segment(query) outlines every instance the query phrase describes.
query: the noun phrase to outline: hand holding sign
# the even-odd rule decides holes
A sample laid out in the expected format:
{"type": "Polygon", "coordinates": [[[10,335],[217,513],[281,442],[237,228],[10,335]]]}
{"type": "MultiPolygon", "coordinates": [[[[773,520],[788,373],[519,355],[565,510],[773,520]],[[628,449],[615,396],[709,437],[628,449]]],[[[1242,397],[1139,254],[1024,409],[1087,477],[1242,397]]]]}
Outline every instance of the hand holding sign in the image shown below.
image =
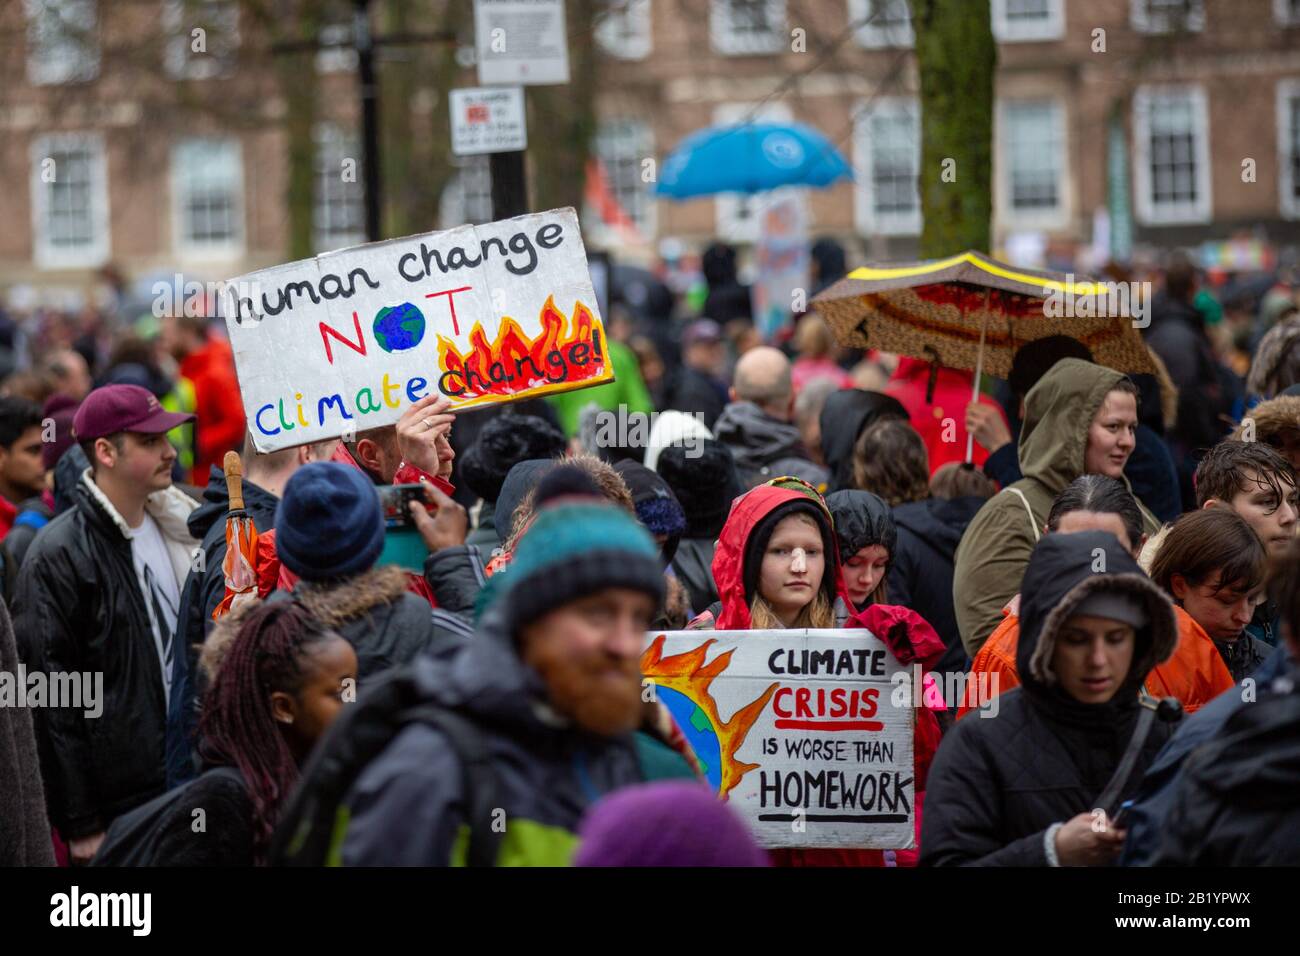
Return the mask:
{"type": "Polygon", "coordinates": [[[442,458],[440,454],[440,438],[443,455],[447,455],[447,474],[450,474],[450,445],[446,438],[455,419],[454,413],[449,413],[450,401],[441,395],[430,395],[414,403],[403,413],[396,426],[398,446],[403,461],[431,475],[441,476],[442,458]]]}

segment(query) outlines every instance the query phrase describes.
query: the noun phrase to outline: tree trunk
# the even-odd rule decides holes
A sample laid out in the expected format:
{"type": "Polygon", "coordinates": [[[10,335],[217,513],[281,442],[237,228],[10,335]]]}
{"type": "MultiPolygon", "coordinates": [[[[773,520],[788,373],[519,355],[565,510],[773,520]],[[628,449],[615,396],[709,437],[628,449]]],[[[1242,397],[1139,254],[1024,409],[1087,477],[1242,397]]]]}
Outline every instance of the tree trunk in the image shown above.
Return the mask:
{"type": "Polygon", "coordinates": [[[991,30],[990,3],[967,0],[910,0],[915,36],[915,49],[920,79],[921,151],[919,185],[923,224],[919,250],[924,258],[939,258],[970,249],[989,252],[991,242],[992,194],[992,147],[994,82],[998,51],[991,30]]]}
{"type": "Polygon", "coordinates": [[[529,88],[528,151],[530,161],[532,209],[539,210],[571,206],[580,211],[582,206],[587,162],[596,130],[595,101],[597,62],[594,35],[596,8],[595,0],[568,0],[566,7],[566,28],[570,38],[570,83],[565,86],[529,88]]]}

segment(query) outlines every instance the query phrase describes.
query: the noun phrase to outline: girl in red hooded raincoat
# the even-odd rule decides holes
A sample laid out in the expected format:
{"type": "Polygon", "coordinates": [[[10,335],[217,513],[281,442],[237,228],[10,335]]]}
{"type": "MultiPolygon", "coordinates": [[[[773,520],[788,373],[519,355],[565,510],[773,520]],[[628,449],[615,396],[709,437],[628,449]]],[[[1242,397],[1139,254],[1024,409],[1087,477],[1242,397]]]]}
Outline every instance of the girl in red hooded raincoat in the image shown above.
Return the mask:
{"type": "MultiPolygon", "coordinates": [[[[751,629],[865,627],[884,640],[901,664],[919,662],[927,669],[943,652],[943,642],[924,620],[908,609],[876,604],[859,611],[850,600],[841,575],[839,549],[831,514],[821,496],[805,484],[780,480],[757,487],[736,500],[719,537],[712,568],[720,600],[690,623],[692,629],[745,630],[751,629]]],[[[793,849],[771,851],[778,866],[860,866],[915,865],[919,850],[793,849]]],[[[914,752],[916,808],[915,820],[919,846],[920,815],[926,775],[940,736],[938,723],[930,709],[918,708],[914,752]]]]}

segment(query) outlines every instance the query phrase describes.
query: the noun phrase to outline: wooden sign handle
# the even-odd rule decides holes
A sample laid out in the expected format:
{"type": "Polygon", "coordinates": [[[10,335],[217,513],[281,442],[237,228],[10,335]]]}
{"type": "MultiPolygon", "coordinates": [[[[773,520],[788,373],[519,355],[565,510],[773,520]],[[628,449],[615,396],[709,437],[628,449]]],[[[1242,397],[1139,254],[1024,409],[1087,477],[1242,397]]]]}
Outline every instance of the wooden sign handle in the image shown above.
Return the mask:
{"type": "Polygon", "coordinates": [[[229,510],[241,510],[245,507],[242,492],[243,469],[239,454],[234,451],[230,451],[225,454],[223,464],[229,500],[229,510]]]}

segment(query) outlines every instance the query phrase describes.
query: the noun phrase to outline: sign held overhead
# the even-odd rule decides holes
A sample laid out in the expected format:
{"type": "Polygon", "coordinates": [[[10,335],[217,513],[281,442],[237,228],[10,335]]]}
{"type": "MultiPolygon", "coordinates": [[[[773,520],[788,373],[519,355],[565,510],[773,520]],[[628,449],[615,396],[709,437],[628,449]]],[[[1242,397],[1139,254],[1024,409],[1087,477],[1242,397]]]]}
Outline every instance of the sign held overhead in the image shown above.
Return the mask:
{"type": "Polygon", "coordinates": [[[576,389],[613,380],[613,370],[575,211],[570,207],[495,222],[358,246],[244,275],[225,284],[221,299],[250,430],[259,452],[321,441],[395,423],[407,406],[434,392],[450,397],[454,408],[476,407],[576,389]]]}

